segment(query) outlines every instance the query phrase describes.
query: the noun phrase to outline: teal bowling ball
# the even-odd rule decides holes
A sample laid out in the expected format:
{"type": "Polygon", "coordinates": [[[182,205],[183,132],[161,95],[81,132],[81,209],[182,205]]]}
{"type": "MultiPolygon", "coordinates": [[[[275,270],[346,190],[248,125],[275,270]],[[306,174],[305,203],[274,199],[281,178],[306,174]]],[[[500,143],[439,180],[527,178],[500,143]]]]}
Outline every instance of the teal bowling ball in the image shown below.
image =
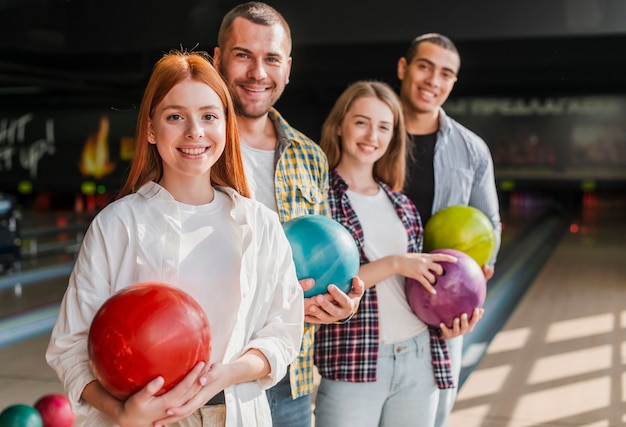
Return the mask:
{"type": "Polygon", "coordinates": [[[41,415],[34,407],[23,404],[15,404],[4,409],[0,414],[0,427],[43,427],[43,421],[41,415]]]}
{"type": "Polygon", "coordinates": [[[309,278],[315,279],[315,286],[303,293],[306,298],[321,294],[327,293],[327,288],[331,283],[347,294],[352,286],[352,278],[358,275],[359,263],[359,253],[351,234],[343,226],[333,219],[319,215],[308,215],[295,218],[282,224],[291,247],[298,280],[309,278]]]}

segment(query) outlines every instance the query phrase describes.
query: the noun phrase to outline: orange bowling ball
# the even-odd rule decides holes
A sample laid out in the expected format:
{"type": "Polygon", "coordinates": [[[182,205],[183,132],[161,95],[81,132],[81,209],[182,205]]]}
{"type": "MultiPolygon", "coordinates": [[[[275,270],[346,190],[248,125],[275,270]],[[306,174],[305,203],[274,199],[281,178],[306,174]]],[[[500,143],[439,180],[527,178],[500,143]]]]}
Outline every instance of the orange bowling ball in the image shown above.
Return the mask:
{"type": "Polygon", "coordinates": [[[178,288],[162,283],[145,282],[132,285],[111,296],[96,313],[90,328],[88,338],[88,350],[91,366],[97,379],[106,390],[123,401],[159,375],[166,381],[157,394],[161,394],[174,387],[199,361],[208,361],[211,353],[211,339],[209,322],[202,308],[190,295],[178,288]]]}

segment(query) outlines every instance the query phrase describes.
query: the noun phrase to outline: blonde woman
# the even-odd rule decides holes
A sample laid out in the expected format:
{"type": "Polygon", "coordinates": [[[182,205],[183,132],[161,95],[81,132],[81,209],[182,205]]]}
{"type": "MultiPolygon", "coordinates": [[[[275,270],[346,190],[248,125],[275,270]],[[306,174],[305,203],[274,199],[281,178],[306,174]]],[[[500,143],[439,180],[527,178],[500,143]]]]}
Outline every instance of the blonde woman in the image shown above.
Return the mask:
{"type": "Polygon", "coordinates": [[[439,394],[438,389],[453,386],[452,376],[445,339],[470,331],[483,313],[477,308],[469,321],[467,315],[458,320],[452,327],[430,328],[414,315],[405,297],[405,277],[415,278],[429,291],[434,292],[432,284],[443,269],[437,262],[456,262],[450,255],[422,253],[422,230],[420,218],[414,204],[400,192],[404,185],[406,154],[406,136],[399,98],[386,83],[362,81],[350,85],[339,97],[323,125],[320,145],[327,155],[331,167],[329,201],[333,217],[351,232],[360,251],[361,263],[359,274],[366,288],[357,313],[345,324],[320,326],[316,336],[315,361],[322,378],[317,397],[315,413],[316,425],[322,427],[354,425],[363,426],[392,426],[417,425],[426,427],[434,425],[439,394]]]}

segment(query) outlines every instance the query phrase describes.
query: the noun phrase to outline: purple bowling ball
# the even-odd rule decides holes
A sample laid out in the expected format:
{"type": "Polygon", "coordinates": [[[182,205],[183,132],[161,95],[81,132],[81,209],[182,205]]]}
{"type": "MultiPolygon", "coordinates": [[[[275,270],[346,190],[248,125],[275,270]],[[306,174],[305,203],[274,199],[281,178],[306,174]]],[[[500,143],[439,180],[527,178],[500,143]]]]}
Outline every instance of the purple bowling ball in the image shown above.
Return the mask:
{"type": "Polygon", "coordinates": [[[440,262],[444,270],[444,274],[437,277],[434,287],[438,293],[434,295],[429,293],[420,283],[413,279],[407,277],[406,284],[406,293],[409,304],[416,315],[428,325],[439,327],[442,322],[450,328],[454,319],[465,313],[471,316],[474,309],[482,307],[486,296],[486,282],[483,271],[474,259],[461,251],[450,249],[437,249],[429,253],[444,253],[457,257],[457,263],[440,262]]]}

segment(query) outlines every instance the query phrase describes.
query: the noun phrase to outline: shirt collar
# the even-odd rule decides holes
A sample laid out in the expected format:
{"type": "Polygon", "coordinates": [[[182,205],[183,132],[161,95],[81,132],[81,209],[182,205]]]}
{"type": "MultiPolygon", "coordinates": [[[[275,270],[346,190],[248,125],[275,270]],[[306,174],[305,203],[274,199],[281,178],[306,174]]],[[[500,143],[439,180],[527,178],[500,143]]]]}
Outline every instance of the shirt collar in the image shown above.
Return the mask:
{"type": "Polygon", "coordinates": [[[451,131],[451,127],[449,123],[449,119],[443,108],[439,108],[439,113],[438,117],[439,123],[439,132],[441,132],[441,134],[447,134],[451,131]]]}
{"type": "MultiPolygon", "coordinates": [[[[148,199],[156,197],[165,200],[174,200],[170,193],[157,183],[153,181],[150,181],[140,187],[136,193],[148,199]]],[[[224,193],[229,196],[233,203],[233,207],[230,211],[232,216],[237,205],[245,197],[230,187],[215,185],[214,190],[224,193]]]]}
{"type": "Polygon", "coordinates": [[[271,108],[268,113],[268,117],[274,125],[278,137],[279,145],[279,151],[282,152],[288,145],[292,144],[296,146],[300,144],[300,140],[293,135],[292,127],[290,125],[275,108],[271,108]]]}

